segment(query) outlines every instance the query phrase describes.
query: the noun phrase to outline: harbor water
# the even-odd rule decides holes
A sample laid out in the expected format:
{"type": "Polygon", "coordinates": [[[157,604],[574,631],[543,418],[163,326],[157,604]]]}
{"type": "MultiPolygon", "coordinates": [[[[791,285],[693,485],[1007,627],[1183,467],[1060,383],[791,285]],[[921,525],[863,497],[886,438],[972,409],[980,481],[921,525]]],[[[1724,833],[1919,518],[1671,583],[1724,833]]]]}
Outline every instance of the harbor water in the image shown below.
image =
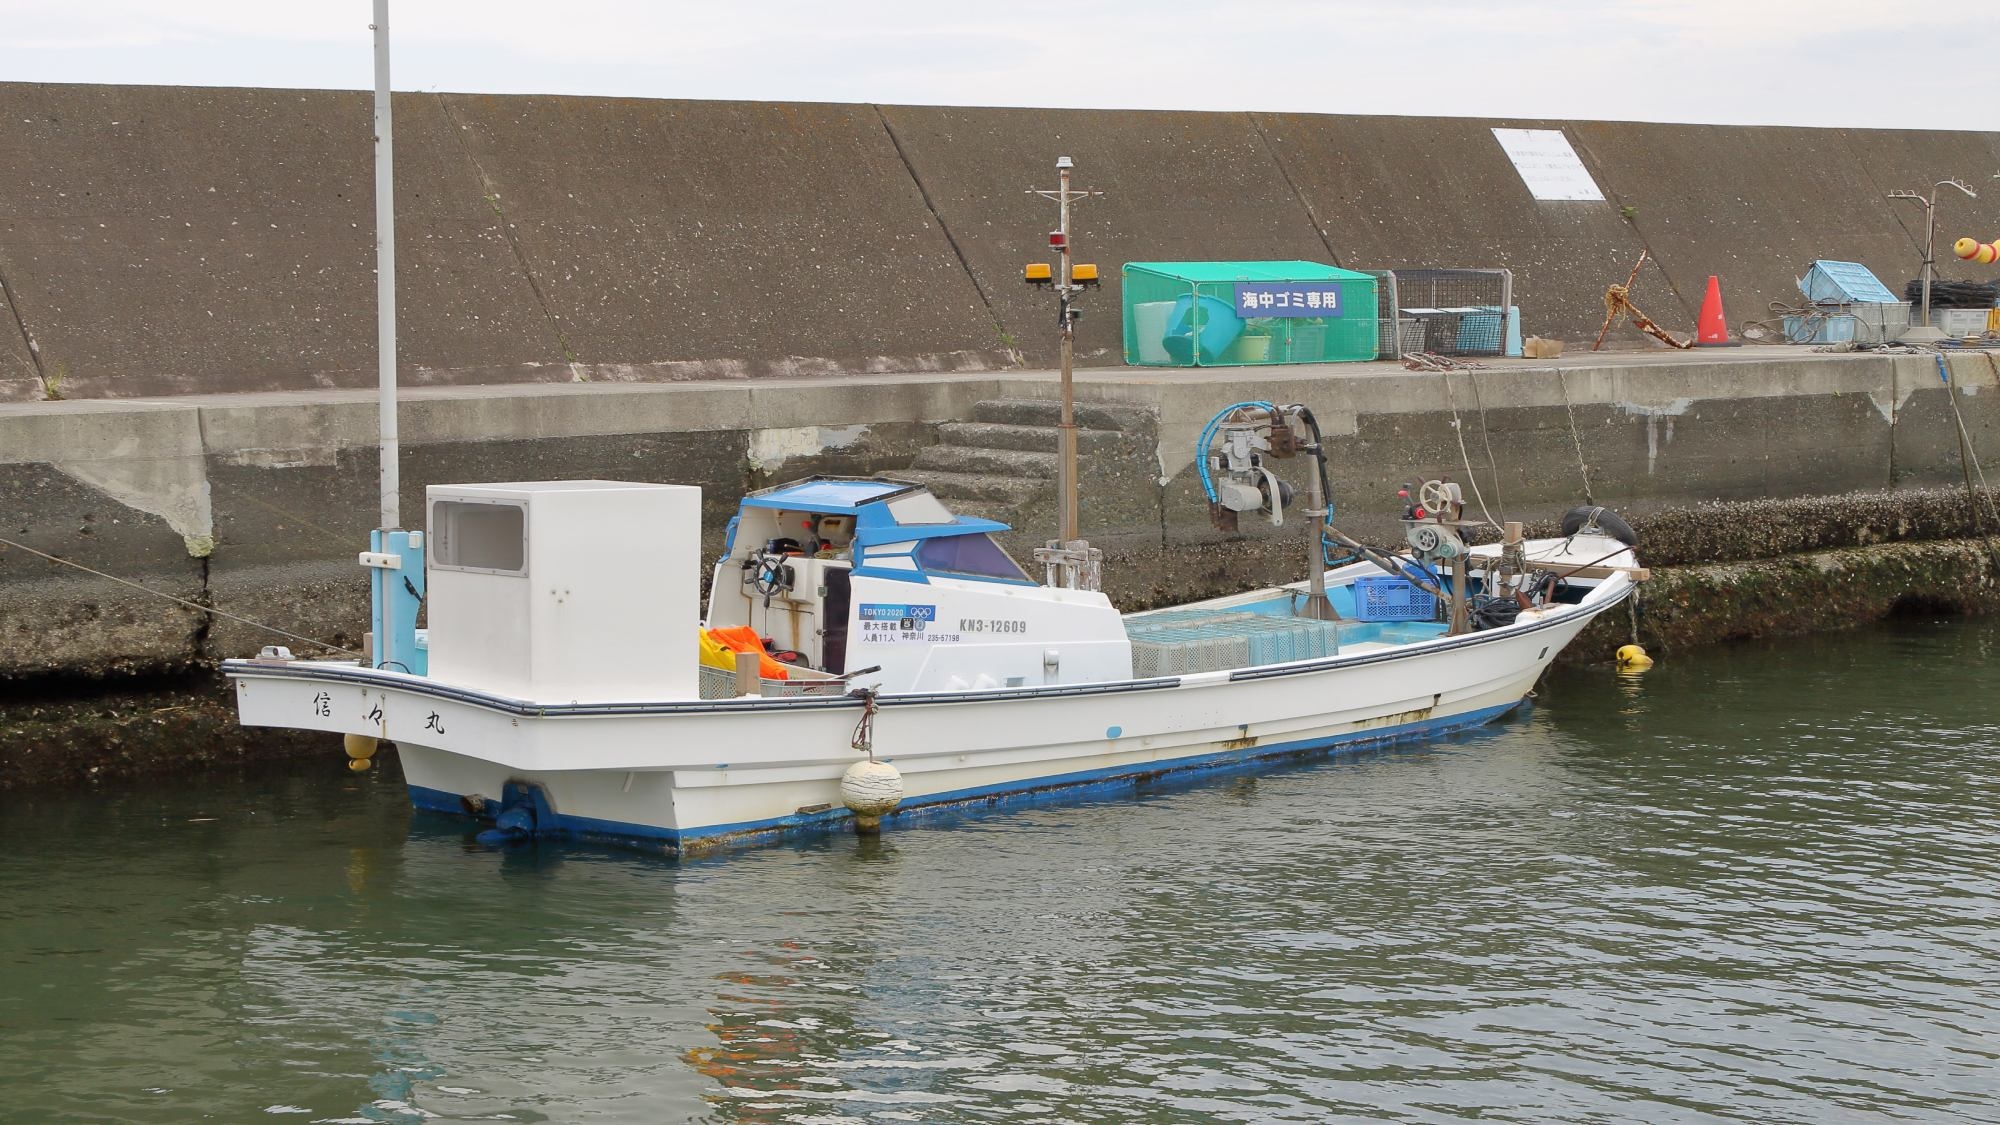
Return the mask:
{"type": "Polygon", "coordinates": [[[1157,790],[890,830],[877,841],[842,835],[682,864],[591,847],[482,848],[459,823],[409,813],[394,766],[352,776],[338,751],[253,772],[0,799],[0,1121],[148,1122],[1449,1121],[2000,1120],[2000,710],[1993,673],[2000,623],[1910,620],[1868,632],[1674,654],[1638,680],[1595,669],[1557,671],[1532,710],[1469,737],[1157,790]]]}

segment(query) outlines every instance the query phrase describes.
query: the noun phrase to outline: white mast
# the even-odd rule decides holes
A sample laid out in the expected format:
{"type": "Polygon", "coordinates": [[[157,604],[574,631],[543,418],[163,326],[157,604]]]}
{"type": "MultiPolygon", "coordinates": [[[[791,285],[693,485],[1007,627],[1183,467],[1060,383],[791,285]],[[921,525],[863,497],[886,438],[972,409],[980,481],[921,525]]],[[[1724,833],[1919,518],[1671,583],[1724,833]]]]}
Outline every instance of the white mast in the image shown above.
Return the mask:
{"type": "Polygon", "coordinates": [[[374,0],[374,59],[375,93],[374,110],[378,336],[380,499],[380,528],[386,531],[399,528],[399,448],[396,395],[397,385],[392,122],[390,97],[388,0],[374,0]]]}

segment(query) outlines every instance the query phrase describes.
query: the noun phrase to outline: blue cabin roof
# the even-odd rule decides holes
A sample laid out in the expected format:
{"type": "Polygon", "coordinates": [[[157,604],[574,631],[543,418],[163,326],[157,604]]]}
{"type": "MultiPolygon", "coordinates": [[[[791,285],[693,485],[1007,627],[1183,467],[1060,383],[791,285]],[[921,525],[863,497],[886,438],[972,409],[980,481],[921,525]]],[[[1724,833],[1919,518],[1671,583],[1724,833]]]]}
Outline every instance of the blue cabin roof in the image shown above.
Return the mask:
{"type": "Polygon", "coordinates": [[[912,486],[889,481],[813,478],[774,487],[745,497],[741,506],[820,513],[856,515],[862,506],[896,494],[912,491],[912,486]]]}
{"type": "MultiPolygon", "coordinates": [[[[1004,522],[952,514],[921,485],[889,480],[814,477],[781,485],[743,497],[740,507],[854,517],[855,572],[924,583],[927,567],[917,561],[914,571],[886,571],[867,565],[866,559],[883,557],[871,548],[961,536],[984,535],[1010,530],[1004,522]],[[949,522],[902,522],[890,503],[901,498],[927,498],[937,511],[950,517],[949,522]]],[[[727,539],[732,548],[737,520],[732,520],[727,539]]],[[[891,557],[899,557],[913,548],[907,546],[891,557]]],[[[928,549],[915,553],[920,559],[928,549]]],[[[997,552],[996,545],[984,549],[997,552]]]]}

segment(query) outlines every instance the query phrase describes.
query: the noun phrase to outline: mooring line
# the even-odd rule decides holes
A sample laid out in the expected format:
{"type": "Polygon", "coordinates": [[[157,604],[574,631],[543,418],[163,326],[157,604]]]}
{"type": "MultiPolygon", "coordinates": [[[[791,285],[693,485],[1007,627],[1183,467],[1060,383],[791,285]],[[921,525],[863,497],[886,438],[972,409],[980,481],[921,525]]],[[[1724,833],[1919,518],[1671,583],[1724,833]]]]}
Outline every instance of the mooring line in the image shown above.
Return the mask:
{"type": "Polygon", "coordinates": [[[8,539],[0,538],[0,545],[16,548],[46,560],[75,568],[89,574],[159,597],[205,614],[221,617],[290,639],[312,644],[342,655],[361,657],[358,652],[314,638],[294,633],[209,606],[204,605],[56,556],[8,539]]]}
{"type": "MultiPolygon", "coordinates": [[[[1489,525],[1498,526],[1487,507],[1477,481],[1476,472],[1472,467],[1463,435],[1463,428],[1451,384],[1452,371],[1448,368],[1442,371],[1449,406],[1452,414],[1454,431],[1468,479],[1480,508],[1489,525]]],[[[1498,482],[1496,473],[1496,498],[1498,494],[1498,482]]]]}
{"type": "Polygon", "coordinates": [[[1482,431],[1481,435],[1487,458],[1495,492],[1495,504],[1499,507],[1502,521],[1508,519],[1497,464],[1490,442],[1490,430],[1475,372],[1468,372],[1468,378],[1470,382],[1481,424],[1482,431]]]}
{"type": "Polygon", "coordinates": [[[1580,436],[1570,398],[1567,393],[1563,369],[1558,366],[1555,370],[1569,422],[1569,426],[1578,460],[1586,502],[1592,506],[1596,506],[1588,476],[1587,467],[1580,441],[1580,436]]]}

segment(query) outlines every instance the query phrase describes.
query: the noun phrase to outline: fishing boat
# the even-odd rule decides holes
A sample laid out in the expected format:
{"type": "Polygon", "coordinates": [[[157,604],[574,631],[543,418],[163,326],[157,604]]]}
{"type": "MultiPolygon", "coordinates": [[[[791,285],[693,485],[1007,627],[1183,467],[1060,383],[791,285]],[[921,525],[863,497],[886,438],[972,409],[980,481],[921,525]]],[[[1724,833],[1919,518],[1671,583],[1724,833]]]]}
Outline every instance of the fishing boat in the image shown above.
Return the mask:
{"type": "Polygon", "coordinates": [[[1034,578],[994,539],[1007,525],[956,514],[922,486],[889,479],[809,478],[744,496],[699,604],[699,489],[642,482],[572,481],[430,486],[427,532],[396,532],[360,559],[377,577],[369,661],[299,660],[281,648],[225,664],[244,724],[339,732],[358,762],[393,742],[415,807],[490,821],[490,839],[583,836],[683,853],[852,823],[865,830],[1018,797],[1093,790],[1463,730],[1512,712],[1563,647],[1643,580],[1625,524],[1600,509],[1578,509],[1561,538],[1523,539],[1516,524],[1479,546],[1456,484],[1430,480],[1405,498],[1405,542],[1392,554],[1339,533],[1325,499],[1326,460],[1309,410],[1254,402],[1223,410],[1203,433],[1200,466],[1212,513],[1225,528],[1246,515],[1281,522],[1302,495],[1312,567],[1301,582],[1123,615],[1060,544],[1050,545],[1034,578]],[[1305,487],[1293,488],[1274,469],[1288,455],[1309,465],[1305,487]]]}
{"type": "Polygon", "coordinates": [[[1196,464],[1216,527],[1230,533],[1246,518],[1305,526],[1303,581],[1127,615],[1100,590],[1104,557],[1079,535],[1072,375],[1073,297],[1096,282],[1096,268],[1071,267],[1070,206],[1092,194],[1071,188],[1069,157],[1056,162],[1059,270],[1030,266],[1024,279],[1056,293],[1061,337],[1060,536],[1033,554],[1038,581],[993,538],[1007,526],[955,513],[922,486],[894,480],[814,477],[742,497],[701,606],[701,490],[669,483],[578,480],[429,486],[424,531],[401,528],[396,399],[393,202],[386,0],[376,0],[376,180],[380,403],[380,522],[359,562],[371,573],[371,626],[363,660],[300,659],[281,646],[225,664],[243,724],[340,733],[356,769],[393,742],[415,807],[478,819],[489,842],[578,835],[684,853],[849,824],[870,833],[941,810],[1112,787],[1469,728],[1513,711],[1560,650],[1643,579],[1626,526],[1599,508],[1571,513],[1560,538],[1527,540],[1513,523],[1479,546],[1457,485],[1440,479],[1404,491],[1404,542],[1393,552],[1364,545],[1336,527],[1327,457],[1312,410],[1301,404],[1235,403],[1217,412],[1196,441],[1196,464]],[[1289,463],[1309,467],[1297,486],[1278,472],[1289,463]]]}

